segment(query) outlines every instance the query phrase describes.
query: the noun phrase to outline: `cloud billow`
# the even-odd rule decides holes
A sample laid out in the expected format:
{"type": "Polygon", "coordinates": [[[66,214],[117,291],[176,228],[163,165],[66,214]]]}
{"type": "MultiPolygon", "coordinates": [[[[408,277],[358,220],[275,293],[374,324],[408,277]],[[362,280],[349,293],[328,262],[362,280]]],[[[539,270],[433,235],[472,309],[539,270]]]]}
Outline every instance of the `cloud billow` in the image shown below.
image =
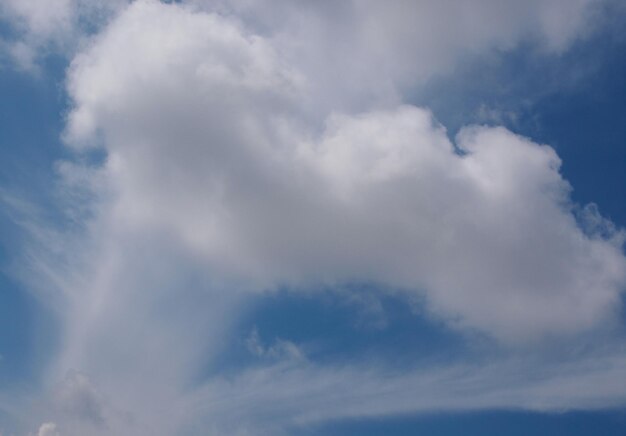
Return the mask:
{"type": "Polygon", "coordinates": [[[425,296],[431,310],[458,327],[477,329],[502,340],[525,341],[544,336],[575,333],[601,325],[613,316],[625,283],[626,265],[616,231],[603,237],[586,234],[576,221],[569,198],[569,186],[559,174],[560,161],[554,150],[500,128],[466,127],[453,144],[427,110],[407,105],[345,114],[329,114],[321,130],[307,126],[297,107],[309,84],[306,74],[290,66],[268,40],[248,33],[237,24],[215,14],[195,13],[183,8],[139,1],[99,36],[93,46],[76,58],[70,71],[69,89],[76,106],[70,115],[68,138],[78,147],[100,134],[109,159],[101,171],[117,197],[111,203],[111,225],[141,228],[173,235],[187,248],[202,258],[212,273],[252,289],[325,285],[354,281],[371,282],[425,296]]]}

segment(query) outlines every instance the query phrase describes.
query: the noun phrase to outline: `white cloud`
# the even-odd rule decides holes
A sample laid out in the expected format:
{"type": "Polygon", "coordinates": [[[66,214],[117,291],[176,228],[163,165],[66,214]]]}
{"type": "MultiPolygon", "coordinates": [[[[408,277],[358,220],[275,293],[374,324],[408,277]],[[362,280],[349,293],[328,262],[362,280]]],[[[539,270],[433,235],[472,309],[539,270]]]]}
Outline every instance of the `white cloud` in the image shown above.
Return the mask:
{"type": "MultiPolygon", "coordinates": [[[[409,88],[439,73],[450,71],[458,61],[471,56],[512,48],[524,41],[536,41],[540,47],[549,51],[561,51],[593,29],[595,8],[605,3],[601,0],[534,0],[525,2],[484,0],[463,3],[451,2],[393,0],[382,3],[375,1],[316,2],[310,3],[279,0],[189,0],[182,2],[201,10],[217,11],[232,16],[265,35],[284,51],[290,62],[309,72],[314,93],[322,98],[316,101],[320,108],[310,104],[307,110],[327,110],[334,107],[350,108],[367,101],[386,101],[398,98],[395,89],[398,84],[409,88]],[[358,83],[349,78],[359,76],[358,83]]],[[[5,51],[20,68],[34,70],[41,54],[51,50],[72,53],[83,44],[76,43],[85,33],[89,34],[127,6],[128,0],[111,0],[104,2],[89,0],[6,0],[0,7],[0,16],[19,31],[20,38],[6,45],[5,51]]]]}
{"type": "Polygon", "coordinates": [[[55,423],[49,422],[41,425],[38,431],[37,436],[60,436],[60,434],[57,430],[57,427],[55,423]]]}
{"type": "Polygon", "coordinates": [[[72,25],[74,10],[74,2],[71,0],[56,0],[52,1],[38,0],[8,0],[2,3],[2,12],[6,15],[18,21],[15,24],[30,33],[40,35],[45,38],[50,37],[57,33],[67,31],[72,25]]]}
{"type": "MultiPolygon", "coordinates": [[[[73,103],[65,138],[77,153],[92,145],[104,148],[108,158],[100,169],[60,163],[66,197],[79,203],[71,216],[80,227],[45,241],[54,251],[37,250],[30,258],[41,282],[60,291],[58,307],[63,319],[62,348],[46,379],[56,421],[71,434],[180,434],[180,429],[204,416],[212,420],[215,434],[233,434],[258,421],[280,430],[285,424],[348,417],[420,411],[503,407],[546,409],[624,404],[624,388],[611,382],[622,376],[623,352],[605,356],[606,374],[586,358],[567,367],[549,367],[538,381],[528,370],[533,364],[497,361],[492,365],[465,365],[395,374],[364,364],[355,368],[319,367],[305,360],[296,344],[282,340],[267,348],[253,334],[248,345],[258,354],[278,363],[229,378],[213,377],[205,388],[196,388],[245,302],[247,290],[259,292],[283,286],[297,289],[367,282],[411,298],[423,298],[430,312],[461,332],[480,332],[507,344],[532,344],[612,327],[626,281],[626,261],[622,253],[623,234],[591,207],[581,210],[569,201],[570,186],[559,174],[560,161],[554,150],[500,128],[466,127],[453,142],[427,109],[402,104],[402,91],[448,70],[465,56],[504,50],[537,35],[543,48],[560,51],[583,31],[587,2],[475,2],[472,8],[438,2],[350,3],[279,4],[257,1],[181,6],[138,0],[126,9],[74,57],[66,84],[73,103]],[[89,214],[84,214],[85,190],[95,195],[89,214]],[[276,20],[261,12],[271,10],[283,13],[276,20]],[[239,426],[233,412],[247,416],[239,426]],[[222,14],[202,12],[217,7],[222,14]]],[[[44,35],[66,22],[61,12],[43,24],[24,12],[29,28],[44,35]]]]}
{"type": "Polygon", "coordinates": [[[92,385],[87,377],[83,374],[75,372],[70,372],[60,386],[56,389],[54,403],[64,412],[73,415],[81,420],[88,421],[97,427],[104,425],[104,420],[102,400],[99,394],[92,385]]]}
{"type": "Polygon", "coordinates": [[[299,97],[306,89],[298,72],[288,68],[269,42],[218,16],[147,2],[138,2],[71,66],[69,89],[77,105],[70,117],[69,136],[77,145],[100,134],[110,158],[103,170],[115,193],[110,216],[116,226],[168,234],[201,258],[213,275],[258,289],[283,285],[293,286],[368,281],[424,296],[433,311],[457,326],[477,329],[504,340],[521,341],[588,330],[611,320],[626,279],[626,262],[614,235],[594,236],[584,234],[570,209],[569,186],[558,173],[560,162],[553,150],[499,128],[470,127],[461,131],[454,146],[427,110],[406,106],[354,114],[331,114],[322,132],[306,127],[298,114],[299,97]]]}
{"type": "Polygon", "coordinates": [[[128,4],[127,0],[108,0],[104,2],[89,0],[4,0],[0,5],[0,20],[7,24],[15,34],[0,44],[0,53],[4,52],[18,69],[33,72],[40,72],[38,63],[41,57],[49,53],[62,53],[70,56],[76,49],[85,35],[90,33],[114,14],[128,4]]]}
{"type": "Polygon", "coordinates": [[[372,102],[392,104],[434,76],[451,72],[459,64],[478,56],[510,50],[523,43],[532,42],[539,50],[553,53],[565,50],[579,38],[584,38],[595,25],[595,10],[604,4],[598,0],[532,0],[523,2],[512,0],[477,0],[460,2],[424,0],[394,0],[382,2],[374,0],[321,1],[313,2],[274,0],[191,0],[190,3],[203,10],[217,10],[235,17],[268,38],[282,51],[292,64],[302,69],[310,80],[311,93],[317,97],[307,104],[306,110],[324,113],[329,110],[354,110],[372,102]]]}
{"type": "Polygon", "coordinates": [[[274,342],[271,346],[265,346],[261,339],[257,328],[254,328],[246,340],[246,346],[249,352],[253,355],[260,358],[283,359],[297,361],[304,359],[305,355],[297,345],[290,341],[278,338],[274,342]]]}
{"type": "Polygon", "coordinates": [[[88,24],[96,24],[100,20],[121,9],[128,4],[128,0],[112,0],[103,3],[91,0],[5,0],[0,7],[0,16],[9,22],[17,31],[21,31],[26,39],[32,38],[41,42],[59,40],[63,40],[77,36],[77,27],[88,24]]]}

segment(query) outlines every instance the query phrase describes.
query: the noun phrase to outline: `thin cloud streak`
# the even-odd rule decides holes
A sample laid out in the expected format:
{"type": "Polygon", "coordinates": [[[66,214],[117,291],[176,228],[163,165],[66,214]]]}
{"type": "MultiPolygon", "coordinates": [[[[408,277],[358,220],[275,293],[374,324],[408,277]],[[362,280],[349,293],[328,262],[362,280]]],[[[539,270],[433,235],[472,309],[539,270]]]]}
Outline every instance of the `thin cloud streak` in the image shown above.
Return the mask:
{"type": "Polygon", "coordinates": [[[216,434],[236,430],[241,426],[265,434],[313,425],[332,420],[420,413],[490,410],[528,410],[544,412],[560,412],[568,410],[591,410],[623,406],[626,396],[624,381],[626,374],[626,354],[622,345],[621,351],[614,354],[586,357],[580,360],[548,363],[530,359],[511,358],[478,364],[456,364],[402,371],[354,366],[342,367],[321,367],[311,364],[282,362],[274,366],[250,370],[233,379],[209,381],[200,391],[191,415],[202,421],[216,426],[216,434]]]}

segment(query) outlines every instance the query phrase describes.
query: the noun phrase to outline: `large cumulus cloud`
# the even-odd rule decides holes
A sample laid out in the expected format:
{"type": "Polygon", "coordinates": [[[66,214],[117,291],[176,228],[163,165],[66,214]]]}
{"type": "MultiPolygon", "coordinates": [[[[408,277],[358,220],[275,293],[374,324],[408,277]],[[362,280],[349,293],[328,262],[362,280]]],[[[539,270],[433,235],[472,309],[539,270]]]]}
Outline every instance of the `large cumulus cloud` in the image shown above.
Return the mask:
{"type": "Polygon", "coordinates": [[[298,104],[309,89],[306,74],[286,63],[281,52],[261,37],[246,32],[239,24],[214,14],[193,13],[183,8],[138,1],[71,65],[69,88],[76,107],[70,115],[68,137],[77,146],[99,140],[109,156],[103,171],[116,196],[110,208],[116,225],[150,229],[172,235],[204,260],[211,273],[253,289],[365,281],[424,296],[433,311],[458,326],[475,328],[499,338],[514,340],[586,330],[610,319],[624,285],[626,267],[617,234],[603,237],[584,233],[574,216],[567,183],[559,174],[560,161],[553,150],[500,128],[469,127],[461,131],[454,145],[427,110],[407,105],[355,113],[331,113],[320,127],[307,125],[298,104]]]}

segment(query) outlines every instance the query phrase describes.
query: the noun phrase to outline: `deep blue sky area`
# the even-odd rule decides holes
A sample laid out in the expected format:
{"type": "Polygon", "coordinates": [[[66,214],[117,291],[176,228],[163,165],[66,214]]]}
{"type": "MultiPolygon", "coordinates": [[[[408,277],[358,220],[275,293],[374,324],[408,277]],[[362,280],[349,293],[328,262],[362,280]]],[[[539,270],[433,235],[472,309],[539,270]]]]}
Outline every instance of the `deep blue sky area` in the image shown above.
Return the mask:
{"type": "Polygon", "coordinates": [[[346,421],[339,423],[332,423],[322,427],[305,431],[300,434],[333,436],[354,435],[366,436],[383,435],[408,436],[413,435],[442,436],[531,436],[589,436],[593,435],[614,436],[626,436],[626,411],[604,412],[577,412],[558,414],[545,414],[503,411],[504,412],[445,414],[436,414],[417,417],[404,417],[346,421]]]}
{"type": "MultiPolygon", "coordinates": [[[[466,124],[503,124],[512,131],[553,147],[563,161],[561,172],[573,187],[572,199],[577,204],[597,203],[601,214],[626,229],[626,39],[607,29],[577,43],[567,52],[556,55],[538,52],[533,45],[523,45],[509,54],[493,54],[459,65],[451,74],[433,79],[423,91],[415,91],[410,102],[430,108],[452,137],[466,124]]],[[[72,155],[63,148],[61,138],[69,105],[63,86],[67,59],[52,56],[44,60],[39,73],[19,72],[8,65],[0,65],[0,392],[16,385],[35,385],[41,376],[41,369],[52,359],[59,326],[54,314],[21,282],[15,266],[24,254],[26,234],[22,207],[30,207],[53,227],[61,228],[66,224],[54,193],[57,176],[55,163],[72,155]]],[[[362,301],[347,297],[345,293],[331,291],[312,294],[287,290],[254,295],[248,309],[225,339],[219,356],[207,364],[206,377],[263,364],[262,359],[251,355],[246,342],[254,331],[266,348],[283,339],[298,344],[313,364],[340,364],[379,361],[390,367],[412,367],[424,362],[448,362],[463,356],[480,355],[480,349],[470,346],[467,338],[432,317],[418,301],[411,307],[401,294],[387,293],[362,285],[362,301]]],[[[626,436],[626,409],[559,413],[504,411],[449,413],[342,420],[295,429],[293,434],[335,436],[347,435],[500,436],[626,436]]],[[[0,430],[11,425],[0,408],[0,430]]]]}
{"type": "Polygon", "coordinates": [[[0,178],[3,188],[16,188],[30,195],[36,195],[48,186],[54,175],[53,162],[63,156],[64,152],[60,140],[67,104],[63,88],[65,67],[61,58],[49,58],[42,68],[42,73],[34,75],[4,67],[0,71],[0,154],[3,164],[0,168],[0,178]]]}
{"type": "Polygon", "coordinates": [[[63,91],[64,68],[62,59],[52,57],[43,64],[43,73],[35,75],[0,67],[0,193],[9,197],[0,209],[0,354],[0,389],[9,385],[35,383],[38,377],[37,372],[49,358],[50,348],[55,326],[53,313],[32,294],[26,290],[15,267],[25,248],[20,242],[24,240],[26,229],[24,225],[28,219],[32,219],[24,209],[35,210],[39,219],[53,217],[58,224],[62,224],[60,211],[54,206],[55,162],[66,155],[60,140],[67,101],[63,91]]]}
{"type": "Polygon", "coordinates": [[[278,340],[286,340],[298,345],[304,352],[309,360],[318,364],[357,364],[364,361],[381,363],[390,368],[405,369],[418,365],[448,363],[468,351],[464,344],[463,337],[444,326],[442,322],[423,312],[423,308],[417,303],[412,307],[406,304],[406,296],[400,295],[392,296],[378,292],[370,286],[353,286],[352,292],[359,287],[364,297],[360,300],[351,299],[345,292],[321,291],[312,293],[284,290],[259,296],[249,305],[249,309],[232,332],[218,358],[209,367],[208,375],[220,372],[237,370],[243,367],[252,367],[264,360],[249,353],[247,341],[255,331],[261,346],[268,348],[274,346],[278,340]]]}

